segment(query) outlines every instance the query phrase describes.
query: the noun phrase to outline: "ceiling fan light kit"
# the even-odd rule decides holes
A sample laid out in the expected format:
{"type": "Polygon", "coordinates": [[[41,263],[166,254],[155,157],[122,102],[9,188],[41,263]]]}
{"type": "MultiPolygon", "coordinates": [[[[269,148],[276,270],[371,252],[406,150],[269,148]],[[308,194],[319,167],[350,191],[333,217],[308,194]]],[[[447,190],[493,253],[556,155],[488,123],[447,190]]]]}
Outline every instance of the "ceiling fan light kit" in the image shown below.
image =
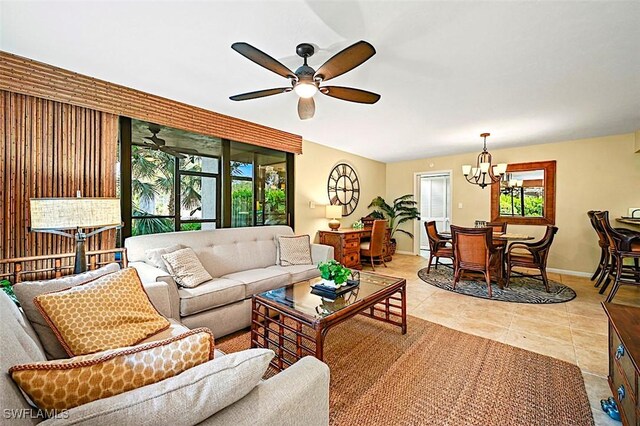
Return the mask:
{"type": "Polygon", "coordinates": [[[471,165],[463,165],[462,170],[463,174],[468,182],[484,188],[489,185],[499,182],[504,174],[506,173],[507,165],[506,163],[492,164],[492,157],[486,147],[486,139],[491,133],[483,133],[480,135],[484,140],[483,150],[478,156],[475,168],[471,165]]]}
{"type": "Polygon", "coordinates": [[[230,100],[239,101],[259,98],[293,91],[299,96],[298,105],[298,116],[303,120],[312,118],[315,113],[315,106],[314,95],[319,92],[324,95],[352,102],[368,104],[376,103],[380,99],[380,95],[370,92],[358,89],[336,86],[319,86],[324,82],[343,74],[359,66],[373,56],[376,52],[373,46],[365,41],[359,41],[336,54],[324,63],[317,71],[308,65],[307,61],[315,52],[314,46],[308,43],[299,44],[296,48],[296,53],[304,60],[303,64],[294,72],[278,61],[265,53],[247,43],[240,42],[232,44],[232,49],[259,65],[277,74],[290,80],[291,88],[278,88],[262,90],[231,96],[230,100]]]}

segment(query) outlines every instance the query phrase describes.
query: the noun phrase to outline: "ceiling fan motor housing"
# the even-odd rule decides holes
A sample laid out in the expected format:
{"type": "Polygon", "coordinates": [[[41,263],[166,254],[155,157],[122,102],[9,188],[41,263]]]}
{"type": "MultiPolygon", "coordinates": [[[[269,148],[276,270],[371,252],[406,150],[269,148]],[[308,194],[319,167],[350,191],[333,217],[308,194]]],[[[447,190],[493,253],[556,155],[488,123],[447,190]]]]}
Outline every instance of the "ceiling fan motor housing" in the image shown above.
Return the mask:
{"type": "Polygon", "coordinates": [[[303,44],[299,44],[296,48],[296,54],[305,59],[314,55],[315,50],[314,46],[308,43],[301,43],[303,44]]]}

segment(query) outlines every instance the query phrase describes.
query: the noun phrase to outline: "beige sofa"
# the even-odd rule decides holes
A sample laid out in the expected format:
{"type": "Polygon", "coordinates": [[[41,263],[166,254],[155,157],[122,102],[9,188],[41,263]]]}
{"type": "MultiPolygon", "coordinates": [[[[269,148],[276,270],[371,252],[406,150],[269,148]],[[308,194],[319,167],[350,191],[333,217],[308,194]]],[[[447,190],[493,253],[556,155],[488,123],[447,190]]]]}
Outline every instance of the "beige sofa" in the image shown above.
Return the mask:
{"type": "Polygon", "coordinates": [[[169,284],[170,316],[179,320],[190,328],[205,327],[211,329],[217,338],[249,326],[252,295],[319,276],[316,266],[319,262],[333,259],[333,247],[313,244],[311,248],[313,265],[279,266],[276,238],[281,235],[293,235],[293,230],[287,226],[267,226],[263,227],[237,228],[144,235],[127,238],[125,244],[130,265],[137,269],[143,282],[148,283],[163,281],[169,284]],[[154,266],[146,257],[145,252],[150,249],[165,248],[177,244],[192,248],[213,279],[194,288],[179,288],[167,272],[154,266]]]}
{"type": "MultiPolygon", "coordinates": [[[[179,425],[327,425],[329,420],[329,369],[325,364],[312,357],[305,357],[284,371],[267,380],[247,384],[247,365],[253,364],[255,370],[256,358],[263,358],[262,362],[266,364],[272,355],[271,351],[260,349],[247,350],[232,354],[225,354],[217,350],[213,360],[192,368],[172,378],[104,399],[94,401],[58,414],[57,418],[43,419],[43,413],[29,405],[7,372],[11,366],[46,360],[44,351],[36,333],[24,314],[4,292],[0,291],[0,341],[2,345],[0,352],[0,424],[30,425],[39,424],[43,426],[62,425],[108,426],[117,424],[138,426],[172,424],[179,425]]],[[[155,283],[147,290],[153,304],[161,311],[168,308],[168,283],[155,283]]],[[[188,330],[182,324],[172,320],[171,328],[153,337],[154,341],[188,330]]],[[[261,376],[263,370],[256,373],[261,376]]]]}

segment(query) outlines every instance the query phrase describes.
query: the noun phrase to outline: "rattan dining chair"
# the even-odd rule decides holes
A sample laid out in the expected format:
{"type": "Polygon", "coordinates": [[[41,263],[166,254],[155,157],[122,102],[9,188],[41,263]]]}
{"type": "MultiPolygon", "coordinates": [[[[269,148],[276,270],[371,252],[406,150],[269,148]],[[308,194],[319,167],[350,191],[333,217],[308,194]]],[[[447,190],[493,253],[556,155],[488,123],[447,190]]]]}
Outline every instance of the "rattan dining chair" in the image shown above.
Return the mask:
{"type": "Polygon", "coordinates": [[[427,273],[430,273],[430,269],[434,258],[435,258],[435,269],[437,269],[440,258],[447,258],[453,260],[453,250],[450,239],[444,237],[438,233],[435,221],[429,221],[424,223],[429,246],[429,262],[427,268],[427,273]]]}
{"type": "Polygon", "coordinates": [[[545,234],[541,240],[536,242],[515,242],[510,245],[507,251],[506,258],[506,286],[509,287],[510,278],[512,274],[541,279],[544,284],[546,292],[550,292],[546,270],[548,254],[558,228],[554,226],[547,226],[545,234]],[[521,267],[539,270],[540,274],[526,274],[521,272],[513,271],[513,267],[521,267]]]}
{"type": "MultiPolygon", "coordinates": [[[[493,231],[491,227],[475,228],[468,228],[451,225],[452,240],[454,255],[454,278],[453,287],[455,290],[456,285],[464,271],[470,271],[482,273],[488,286],[488,296],[492,298],[491,279],[492,271],[496,271],[496,268],[501,268],[500,261],[501,257],[498,249],[492,242],[493,231]]],[[[501,289],[503,287],[498,278],[498,283],[501,289]]]]}
{"type": "Polygon", "coordinates": [[[606,302],[611,302],[615,296],[621,285],[640,285],[640,234],[635,233],[623,233],[611,226],[608,216],[608,212],[604,211],[595,213],[596,219],[604,231],[609,245],[609,251],[611,259],[606,278],[599,292],[601,295],[605,292],[610,282],[614,283],[606,299],[606,302]],[[633,259],[633,265],[625,265],[625,259],[633,259]]]}

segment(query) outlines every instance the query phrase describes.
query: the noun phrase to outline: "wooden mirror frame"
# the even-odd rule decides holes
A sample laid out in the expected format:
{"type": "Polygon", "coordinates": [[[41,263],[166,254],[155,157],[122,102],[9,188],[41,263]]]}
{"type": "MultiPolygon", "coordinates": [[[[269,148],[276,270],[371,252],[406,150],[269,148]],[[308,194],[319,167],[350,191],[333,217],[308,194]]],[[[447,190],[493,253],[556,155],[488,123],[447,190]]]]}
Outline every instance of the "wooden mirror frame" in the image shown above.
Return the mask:
{"type": "Polygon", "coordinates": [[[555,191],[556,169],[556,160],[548,161],[521,163],[508,164],[507,168],[507,172],[516,172],[538,170],[544,170],[544,217],[522,217],[500,216],[499,200],[500,190],[500,182],[491,185],[491,217],[493,222],[505,222],[509,224],[528,225],[555,225],[555,191]]]}

